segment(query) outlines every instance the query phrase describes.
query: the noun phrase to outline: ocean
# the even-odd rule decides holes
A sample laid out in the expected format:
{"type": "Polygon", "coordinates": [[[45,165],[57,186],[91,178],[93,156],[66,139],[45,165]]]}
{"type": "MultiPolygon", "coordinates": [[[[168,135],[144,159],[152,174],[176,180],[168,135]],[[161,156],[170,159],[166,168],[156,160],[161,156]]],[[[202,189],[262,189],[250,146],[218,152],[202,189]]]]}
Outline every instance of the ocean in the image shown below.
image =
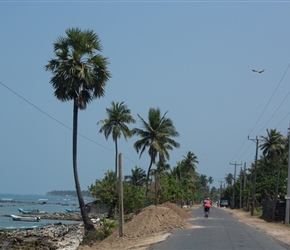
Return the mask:
{"type": "MultiPolygon", "coordinates": [[[[66,224],[76,224],[80,223],[79,221],[53,220],[42,219],[38,222],[13,221],[10,215],[22,215],[17,208],[30,209],[37,209],[41,211],[45,211],[48,213],[65,213],[67,208],[74,209],[78,208],[78,201],[77,197],[65,196],[55,196],[37,195],[33,194],[29,195],[13,194],[8,194],[0,193],[0,230],[9,230],[35,228],[42,227],[59,222],[66,224]]],[[[88,197],[84,197],[85,204],[93,200],[89,197],[88,197]]]]}

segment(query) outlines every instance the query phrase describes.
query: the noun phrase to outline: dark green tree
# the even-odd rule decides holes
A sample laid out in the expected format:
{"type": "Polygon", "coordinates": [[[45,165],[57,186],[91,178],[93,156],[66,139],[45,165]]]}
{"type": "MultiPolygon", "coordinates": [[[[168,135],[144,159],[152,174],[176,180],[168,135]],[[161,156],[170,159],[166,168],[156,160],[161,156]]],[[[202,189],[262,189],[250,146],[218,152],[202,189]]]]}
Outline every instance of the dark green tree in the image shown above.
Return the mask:
{"type": "Polygon", "coordinates": [[[186,156],[183,156],[182,165],[183,168],[185,173],[187,173],[187,176],[191,174],[189,173],[194,173],[196,170],[196,164],[198,164],[199,163],[197,159],[197,157],[193,152],[189,151],[190,152],[187,152],[186,156]]]}
{"type": "Polygon", "coordinates": [[[135,165],[135,169],[131,169],[131,175],[127,175],[124,177],[125,181],[126,181],[135,186],[140,187],[144,186],[146,182],[146,173],[143,169],[136,166],[135,165]]]}
{"type": "Polygon", "coordinates": [[[114,172],[115,171],[106,171],[104,179],[100,180],[96,180],[94,185],[89,186],[89,190],[91,195],[96,198],[99,198],[102,204],[106,205],[109,209],[108,215],[110,218],[113,217],[114,211],[115,206],[118,204],[118,195],[116,185],[116,178],[114,172]]]}
{"type": "MultiPolygon", "coordinates": [[[[275,205],[277,203],[279,187],[280,177],[280,171],[284,152],[285,152],[286,145],[286,141],[282,134],[281,133],[276,131],[276,129],[272,129],[271,131],[267,130],[267,136],[261,136],[262,140],[262,142],[260,145],[261,151],[262,149],[263,156],[267,157],[273,168],[277,170],[276,183],[274,198],[273,200],[275,205]]],[[[274,204],[274,207],[272,215],[272,219],[275,220],[276,207],[274,204]]]]}
{"type": "Polygon", "coordinates": [[[51,59],[45,67],[45,70],[50,71],[53,75],[50,81],[54,89],[54,94],[56,98],[64,102],[73,100],[73,170],[76,190],[86,233],[90,231],[95,230],[94,226],[88,217],[80,187],[78,175],[77,158],[77,145],[78,123],[78,110],[84,110],[92,100],[99,97],[103,97],[105,93],[104,89],[106,84],[110,77],[109,71],[107,70],[108,60],[99,54],[101,50],[100,37],[91,30],[85,30],[83,31],[78,28],[71,28],[66,30],[66,37],[59,37],[54,44],[55,59],[51,59]]]}
{"type": "Polygon", "coordinates": [[[225,177],[225,181],[227,185],[227,186],[231,186],[234,178],[233,179],[233,175],[230,173],[225,177]]]}

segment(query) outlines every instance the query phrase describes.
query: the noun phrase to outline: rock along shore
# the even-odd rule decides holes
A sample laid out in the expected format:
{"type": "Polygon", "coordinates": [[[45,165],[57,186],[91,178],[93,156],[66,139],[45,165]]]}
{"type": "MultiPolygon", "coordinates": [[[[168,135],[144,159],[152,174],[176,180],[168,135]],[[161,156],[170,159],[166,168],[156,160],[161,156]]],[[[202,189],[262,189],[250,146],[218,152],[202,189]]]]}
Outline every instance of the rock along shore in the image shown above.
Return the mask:
{"type": "Polygon", "coordinates": [[[30,229],[26,230],[0,231],[0,249],[6,249],[37,250],[54,250],[58,249],[67,250],[76,250],[82,240],[83,234],[83,228],[82,224],[76,225],[65,225],[60,223],[56,223],[56,224],[44,227],[45,228],[30,229]]]}
{"type": "MultiPolygon", "coordinates": [[[[0,249],[3,250],[13,249],[30,250],[55,250],[59,249],[64,250],[76,250],[82,241],[84,232],[83,227],[82,219],[80,213],[55,213],[51,214],[44,214],[40,216],[42,220],[48,219],[53,220],[61,220],[80,221],[80,224],[67,224],[57,223],[50,225],[45,226],[41,228],[37,228],[22,230],[0,230],[0,249]]],[[[90,217],[95,218],[91,213],[90,217]]],[[[9,214],[4,216],[10,216],[9,214]]]]}

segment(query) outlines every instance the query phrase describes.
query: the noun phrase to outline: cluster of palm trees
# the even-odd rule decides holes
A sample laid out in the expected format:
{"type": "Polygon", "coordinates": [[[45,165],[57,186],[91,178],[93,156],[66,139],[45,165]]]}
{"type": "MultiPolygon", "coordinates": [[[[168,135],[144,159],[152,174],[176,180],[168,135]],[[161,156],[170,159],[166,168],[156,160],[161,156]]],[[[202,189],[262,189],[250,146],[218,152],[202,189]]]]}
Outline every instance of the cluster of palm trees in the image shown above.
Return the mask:
{"type": "MultiPolygon", "coordinates": [[[[126,139],[136,134],[140,139],[133,144],[136,151],[141,156],[146,150],[151,158],[146,175],[144,170],[136,166],[131,176],[125,176],[125,180],[129,181],[134,185],[141,187],[145,186],[145,192],[147,201],[157,204],[168,200],[176,202],[182,200],[187,203],[194,198],[200,189],[199,187],[203,187],[203,193],[210,193],[207,187],[208,181],[205,175],[199,176],[196,172],[196,164],[198,164],[197,158],[193,152],[189,151],[182,161],[177,163],[177,166],[171,170],[170,166],[166,161],[170,159],[169,150],[179,147],[179,143],[171,138],[179,135],[175,128],[171,119],[167,118],[166,113],[162,116],[159,108],[150,108],[148,114],[148,121],[138,115],[142,125],[142,129],[136,128],[130,130],[127,125],[131,123],[135,123],[135,119],[130,115],[131,111],[123,102],[119,103],[112,102],[111,107],[106,109],[108,117],[100,121],[102,125],[99,132],[104,134],[107,140],[111,134],[112,138],[115,143],[115,148],[116,152],[115,159],[115,178],[117,181],[118,149],[118,140],[123,134],[126,139]],[[154,194],[154,199],[147,194],[151,191],[150,195],[154,194]],[[174,180],[169,185],[170,178],[174,180]]],[[[213,181],[211,176],[209,179],[210,185],[213,181]]],[[[92,185],[90,190],[96,190],[92,185]]],[[[101,195],[98,191],[99,196],[101,195]]]]}
{"type": "MultiPolygon", "coordinates": [[[[148,114],[148,121],[138,115],[143,128],[128,129],[128,124],[137,122],[132,116],[129,108],[122,102],[118,103],[112,102],[111,107],[106,109],[107,114],[107,118],[100,121],[102,125],[99,132],[104,134],[107,140],[112,134],[112,138],[115,144],[115,170],[113,175],[108,176],[108,179],[117,179],[118,152],[118,141],[123,135],[126,140],[134,135],[140,137],[133,145],[140,158],[146,150],[150,156],[150,161],[147,173],[137,167],[132,172],[132,177],[126,177],[126,180],[139,188],[144,188],[147,197],[149,189],[154,185],[155,202],[181,199],[186,200],[193,199],[200,187],[203,187],[204,192],[209,192],[206,188],[208,181],[212,184],[212,178],[206,181],[206,176],[199,176],[196,172],[197,157],[192,152],[188,152],[184,159],[180,162],[171,170],[166,161],[170,159],[169,151],[179,147],[181,145],[173,139],[179,135],[175,128],[171,119],[166,116],[167,112],[162,115],[159,108],[150,108],[148,114]],[[145,189],[144,186],[144,177],[145,179],[145,189]],[[152,168],[156,165],[156,169],[152,168]]],[[[108,69],[109,60],[100,54],[102,49],[98,35],[91,30],[82,30],[78,28],[70,28],[65,31],[66,36],[61,36],[53,43],[55,58],[48,61],[45,70],[53,73],[50,82],[54,89],[54,96],[62,102],[73,101],[73,145],[72,150],[74,181],[85,229],[85,236],[94,231],[94,226],[88,216],[81,191],[78,174],[77,159],[78,111],[86,109],[87,105],[95,99],[105,96],[105,87],[111,75],[108,69]]]]}
{"type": "MultiPolygon", "coordinates": [[[[100,54],[102,49],[99,37],[91,30],[82,30],[78,28],[70,28],[65,31],[66,36],[61,36],[53,43],[55,58],[48,61],[45,70],[51,72],[52,76],[50,82],[54,89],[54,96],[62,102],[73,101],[73,147],[72,151],[74,179],[80,208],[84,224],[86,236],[94,230],[94,227],[88,216],[80,187],[77,162],[78,111],[86,109],[87,105],[96,98],[102,98],[105,94],[105,87],[111,75],[108,69],[109,60],[100,54]]],[[[142,129],[136,128],[131,130],[126,126],[131,123],[135,123],[135,119],[131,116],[130,111],[123,102],[117,103],[112,102],[112,106],[106,109],[108,117],[100,121],[102,126],[99,132],[104,133],[107,140],[111,134],[115,144],[116,155],[115,162],[115,179],[117,175],[118,155],[118,139],[123,135],[125,139],[137,134],[140,139],[135,142],[134,147],[137,153],[141,156],[147,150],[150,157],[150,162],[147,173],[145,185],[146,196],[148,193],[150,176],[154,171],[156,191],[160,193],[164,172],[168,167],[165,161],[170,158],[169,151],[180,146],[173,138],[179,136],[170,118],[166,117],[167,113],[162,115],[159,108],[150,108],[148,114],[148,122],[139,115],[142,125],[142,129]],[[158,167],[154,170],[151,168],[154,164],[158,167]]],[[[189,190],[194,190],[196,185],[191,178],[196,175],[195,170],[195,164],[199,162],[193,153],[189,152],[179,167],[173,168],[171,177],[183,184],[189,190]]],[[[136,180],[136,185],[141,185],[140,181],[136,180]]],[[[175,188],[174,192],[177,193],[175,188]]]]}
{"type": "MultiPolygon", "coordinates": [[[[242,205],[248,208],[252,204],[254,206],[261,203],[265,198],[272,200],[273,204],[277,203],[278,198],[280,199],[284,199],[287,189],[288,163],[288,157],[289,142],[288,137],[284,136],[275,129],[266,130],[266,131],[267,132],[266,136],[261,135],[259,141],[259,146],[261,154],[257,160],[257,164],[255,169],[255,162],[253,162],[250,168],[243,170],[238,179],[235,186],[233,187],[231,182],[232,175],[228,175],[226,178],[227,183],[230,184],[224,193],[229,197],[234,188],[238,194],[241,190],[243,202],[242,205]],[[255,170],[256,172],[256,190],[254,190],[254,182],[255,170]],[[255,200],[251,200],[253,196],[255,200]]],[[[272,216],[272,220],[275,220],[276,206],[273,205],[272,216]]]]}

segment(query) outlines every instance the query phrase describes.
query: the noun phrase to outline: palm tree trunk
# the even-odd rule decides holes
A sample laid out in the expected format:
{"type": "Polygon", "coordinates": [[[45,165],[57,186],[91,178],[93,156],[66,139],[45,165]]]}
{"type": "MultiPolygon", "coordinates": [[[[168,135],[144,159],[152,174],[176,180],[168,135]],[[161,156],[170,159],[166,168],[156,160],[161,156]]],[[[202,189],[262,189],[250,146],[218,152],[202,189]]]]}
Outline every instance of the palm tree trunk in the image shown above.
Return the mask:
{"type": "Polygon", "coordinates": [[[157,172],[156,170],[154,178],[155,180],[155,204],[156,206],[158,202],[157,195],[157,180],[158,182],[157,177],[157,172]]]}
{"type": "Polygon", "coordinates": [[[118,176],[118,147],[117,138],[115,141],[115,176],[117,182],[118,176]]]}
{"type": "Polygon", "coordinates": [[[274,205],[272,213],[272,219],[274,222],[275,218],[276,210],[276,206],[278,198],[278,191],[280,176],[280,165],[278,162],[278,169],[277,178],[275,192],[274,201],[274,205]]]}
{"type": "MultiPolygon", "coordinates": [[[[115,144],[115,172],[116,188],[118,194],[119,194],[118,189],[119,189],[118,176],[118,146],[117,139],[116,137],[115,144]]],[[[114,215],[116,219],[117,216],[117,212],[118,214],[117,209],[118,211],[117,205],[116,203],[114,210],[114,215]]]]}
{"type": "Polygon", "coordinates": [[[75,185],[79,203],[80,208],[82,217],[84,224],[86,235],[88,231],[96,230],[95,229],[93,224],[90,220],[88,216],[83,198],[81,190],[78,176],[77,161],[77,141],[78,121],[78,107],[76,103],[76,100],[74,100],[73,115],[73,174],[74,172],[75,185]]]}
{"type": "Polygon", "coordinates": [[[147,174],[146,183],[146,190],[145,195],[146,193],[146,197],[147,199],[148,191],[148,185],[150,172],[153,162],[153,157],[151,157],[150,163],[147,174]]]}

